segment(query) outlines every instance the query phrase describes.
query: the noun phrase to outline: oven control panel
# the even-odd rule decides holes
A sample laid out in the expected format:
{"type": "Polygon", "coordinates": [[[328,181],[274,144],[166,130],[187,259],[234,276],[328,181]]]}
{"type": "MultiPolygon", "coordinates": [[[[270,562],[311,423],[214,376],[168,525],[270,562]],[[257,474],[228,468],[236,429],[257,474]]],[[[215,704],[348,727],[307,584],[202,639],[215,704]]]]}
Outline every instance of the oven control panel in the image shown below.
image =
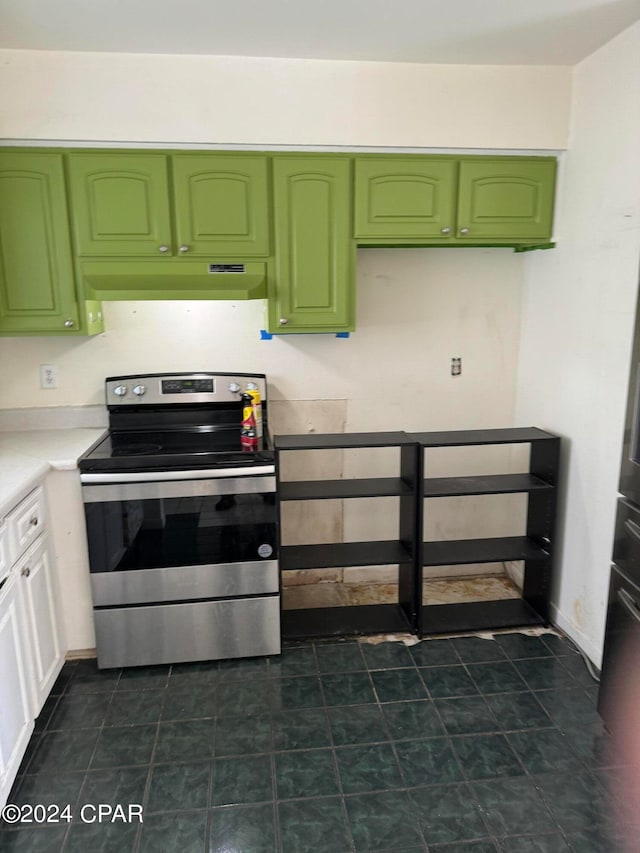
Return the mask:
{"type": "Polygon", "coordinates": [[[106,402],[108,407],[132,405],[174,405],[233,402],[239,401],[248,384],[253,382],[259,389],[262,401],[266,401],[266,378],[264,374],[211,373],[195,373],[191,374],[145,374],[109,377],[105,381],[106,402]]]}
{"type": "Polygon", "coordinates": [[[199,378],[192,379],[179,378],[175,379],[167,379],[161,380],[160,386],[162,395],[202,393],[214,393],[214,380],[210,378],[205,379],[199,378]]]}

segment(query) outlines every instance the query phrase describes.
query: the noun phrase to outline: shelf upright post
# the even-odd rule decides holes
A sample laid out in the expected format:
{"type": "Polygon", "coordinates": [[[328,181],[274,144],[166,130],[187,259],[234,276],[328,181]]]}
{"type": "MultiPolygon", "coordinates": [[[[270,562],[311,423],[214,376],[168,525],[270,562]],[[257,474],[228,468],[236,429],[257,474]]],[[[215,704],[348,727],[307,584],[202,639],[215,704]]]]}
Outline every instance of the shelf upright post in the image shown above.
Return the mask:
{"type": "Polygon", "coordinates": [[[524,581],[522,597],[545,621],[549,623],[555,525],[560,445],[560,438],[556,436],[530,441],[530,474],[552,485],[552,489],[529,493],[526,528],[527,535],[536,541],[543,550],[543,558],[525,561],[524,581]]]}
{"type": "Polygon", "coordinates": [[[398,589],[398,602],[404,613],[413,633],[417,633],[421,614],[419,588],[422,570],[422,448],[418,442],[400,445],[400,475],[402,480],[411,486],[411,494],[401,496],[399,510],[399,538],[412,560],[399,566],[398,589]]]}

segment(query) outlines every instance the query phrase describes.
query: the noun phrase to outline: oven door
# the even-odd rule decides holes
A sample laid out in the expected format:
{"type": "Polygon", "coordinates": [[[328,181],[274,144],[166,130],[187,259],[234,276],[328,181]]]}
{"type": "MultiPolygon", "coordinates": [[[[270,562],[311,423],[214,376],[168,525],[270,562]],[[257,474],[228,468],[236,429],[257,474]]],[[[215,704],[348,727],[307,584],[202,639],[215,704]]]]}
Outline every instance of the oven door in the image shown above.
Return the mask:
{"type": "Polygon", "coordinates": [[[118,482],[82,483],[93,597],[96,607],[277,593],[279,589],[277,557],[275,478],[267,475],[190,479],[188,472],[179,472],[182,478],[140,482],[135,474],[121,475],[118,482]]]}

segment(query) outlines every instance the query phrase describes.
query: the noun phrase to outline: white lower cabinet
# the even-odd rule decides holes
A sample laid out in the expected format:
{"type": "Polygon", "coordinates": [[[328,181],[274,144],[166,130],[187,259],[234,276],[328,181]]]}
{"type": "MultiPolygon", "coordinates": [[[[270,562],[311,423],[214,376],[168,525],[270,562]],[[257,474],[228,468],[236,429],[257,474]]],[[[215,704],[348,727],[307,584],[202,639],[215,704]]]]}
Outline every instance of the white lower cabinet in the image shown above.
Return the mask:
{"type": "Polygon", "coordinates": [[[64,647],[51,552],[44,522],[44,500],[42,490],[36,489],[6,516],[6,527],[0,529],[0,550],[5,536],[10,564],[0,571],[0,808],[4,805],[27,747],[36,720],[64,663],[64,647]]]}
{"type": "Polygon", "coordinates": [[[21,622],[21,610],[19,604],[18,578],[12,573],[6,577],[0,592],[0,807],[5,803],[34,727],[34,719],[28,662],[21,622]]]}
{"type": "Polygon", "coordinates": [[[63,656],[60,629],[60,621],[53,582],[52,570],[47,537],[43,535],[16,565],[14,571],[18,577],[19,597],[31,671],[32,706],[36,715],[39,713],[56,679],[63,664],[63,656]]]}

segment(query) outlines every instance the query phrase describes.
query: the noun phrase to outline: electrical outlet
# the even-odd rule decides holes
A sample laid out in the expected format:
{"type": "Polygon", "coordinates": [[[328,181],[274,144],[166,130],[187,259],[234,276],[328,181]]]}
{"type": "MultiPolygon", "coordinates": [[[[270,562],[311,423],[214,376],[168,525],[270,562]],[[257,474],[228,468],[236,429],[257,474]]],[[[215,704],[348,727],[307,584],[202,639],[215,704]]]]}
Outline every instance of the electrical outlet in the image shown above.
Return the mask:
{"type": "Polygon", "coordinates": [[[461,375],[462,371],[461,358],[459,357],[451,357],[451,376],[457,376],[461,375]]]}
{"type": "Polygon", "coordinates": [[[40,364],[40,387],[43,389],[53,389],[57,388],[57,366],[50,364],[40,364]]]}

